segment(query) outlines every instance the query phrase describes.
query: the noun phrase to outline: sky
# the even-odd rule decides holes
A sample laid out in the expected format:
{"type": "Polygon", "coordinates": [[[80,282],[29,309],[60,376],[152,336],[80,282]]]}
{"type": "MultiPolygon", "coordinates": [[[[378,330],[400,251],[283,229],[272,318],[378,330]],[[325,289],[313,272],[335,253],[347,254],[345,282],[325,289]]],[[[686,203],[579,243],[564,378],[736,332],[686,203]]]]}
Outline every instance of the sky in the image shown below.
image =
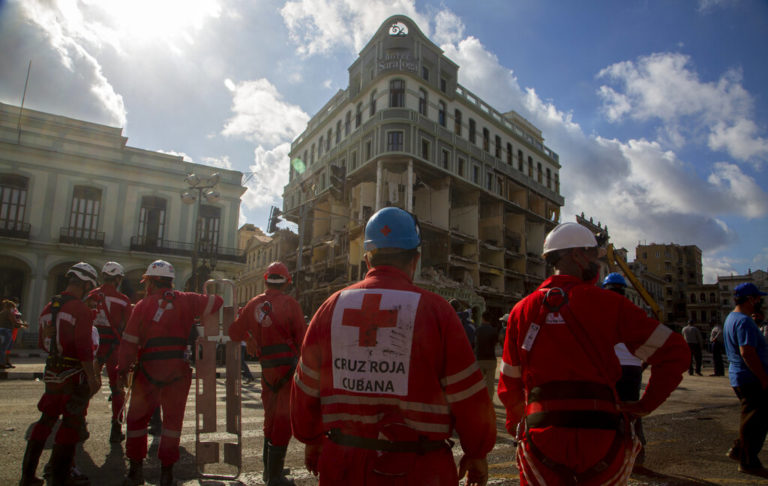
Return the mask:
{"type": "Polygon", "coordinates": [[[567,2],[550,0],[426,0],[0,0],[0,101],[20,106],[30,60],[31,69],[24,107],[122,128],[129,146],[180,155],[190,162],[243,171],[248,189],[242,200],[240,222],[266,227],[270,205],[282,206],[281,193],[288,180],[289,145],[304,129],[309,119],[339,90],[347,88],[347,69],[380,25],[391,15],[405,14],[459,66],[459,82],[501,112],[515,110],[542,130],[546,145],[559,154],[561,165],[562,221],[572,221],[580,212],[607,226],[615,246],[630,249],[630,260],[637,244],[670,243],[699,246],[703,253],[704,283],[713,283],[717,277],[768,268],[768,66],[764,49],[768,42],[768,3],[764,0],[644,0],[567,2]]]}

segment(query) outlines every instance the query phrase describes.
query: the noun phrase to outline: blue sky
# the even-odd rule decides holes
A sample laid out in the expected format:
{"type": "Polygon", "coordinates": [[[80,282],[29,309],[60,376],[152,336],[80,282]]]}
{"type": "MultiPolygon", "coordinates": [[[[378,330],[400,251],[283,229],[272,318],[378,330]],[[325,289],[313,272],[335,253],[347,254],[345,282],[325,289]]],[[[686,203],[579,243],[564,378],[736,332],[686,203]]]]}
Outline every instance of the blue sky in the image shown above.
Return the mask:
{"type": "Polygon", "coordinates": [[[124,128],[130,146],[178,154],[193,162],[254,173],[242,202],[241,221],[265,227],[270,205],[281,205],[282,186],[287,182],[288,148],[313,114],[347,83],[347,68],[381,23],[392,14],[406,14],[460,66],[459,82],[501,111],[514,109],[542,129],[546,144],[560,154],[562,190],[566,200],[561,219],[570,222],[581,211],[608,225],[613,241],[633,252],[637,242],[695,244],[703,250],[705,282],[717,276],[768,268],[768,67],[764,51],[768,41],[768,3],[762,0],[691,0],[559,2],[544,0],[427,1],[339,0],[45,0],[0,0],[0,101],[19,105],[30,58],[32,69],[25,107],[124,128]]]}

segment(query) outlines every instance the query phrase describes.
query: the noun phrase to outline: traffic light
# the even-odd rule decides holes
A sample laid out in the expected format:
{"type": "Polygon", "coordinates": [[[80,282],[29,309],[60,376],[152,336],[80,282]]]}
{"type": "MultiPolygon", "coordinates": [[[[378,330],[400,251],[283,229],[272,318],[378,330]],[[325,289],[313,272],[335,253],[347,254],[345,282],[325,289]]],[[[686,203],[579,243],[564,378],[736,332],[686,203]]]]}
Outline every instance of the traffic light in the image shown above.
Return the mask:
{"type": "Polygon", "coordinates": [[[279,218],[282,213],[276,206],[272,206],[270,210],[270,214],[267,227],[267,233],[274,233],[277,229],[277,224],[280,220],[279,218]]]}
{"type": "Polygon", "coordinates": [[[345,196],[346,167],[331,165],[330,189],[335,198],[339,200],[343,200],[345,196]]]}

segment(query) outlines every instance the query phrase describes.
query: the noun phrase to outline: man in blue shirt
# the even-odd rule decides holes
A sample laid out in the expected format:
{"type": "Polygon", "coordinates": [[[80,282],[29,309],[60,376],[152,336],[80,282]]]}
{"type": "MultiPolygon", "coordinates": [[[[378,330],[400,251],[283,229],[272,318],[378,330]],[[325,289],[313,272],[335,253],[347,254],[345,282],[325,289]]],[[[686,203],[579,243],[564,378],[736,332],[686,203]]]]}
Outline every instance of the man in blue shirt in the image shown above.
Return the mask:
{"type": "Polygon", "coordinates": [[[741,403],[741,413],[739,435],[727,456],[740,462],[739,471],[768,478],[768,469],[763,468],[758,456],[768,432],[768,347],[759,329],[750,316],[762,308],[762,296],[768,295],[760,290],[752,283],[742,283],[734,289],[735,306],[724,322],[724,340],[729,363],[729,373],[730,383],[741,403]]]}

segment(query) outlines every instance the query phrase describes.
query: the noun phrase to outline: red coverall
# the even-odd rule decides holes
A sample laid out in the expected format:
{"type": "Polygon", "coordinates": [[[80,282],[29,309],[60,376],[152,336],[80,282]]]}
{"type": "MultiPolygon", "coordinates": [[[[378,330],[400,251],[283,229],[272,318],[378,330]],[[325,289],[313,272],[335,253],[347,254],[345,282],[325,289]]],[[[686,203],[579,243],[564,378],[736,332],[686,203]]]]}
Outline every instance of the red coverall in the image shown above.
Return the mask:
{"type": "Polygon", "coordinates": [[[521,421],[517,458],[521,484],[551,485],[568,484],[578,474],[581,485],[626,485],[640,445],[630,426],[630,417],[617,411],[615,384],[621,374],[621,367],[614,351],[615,343],[625,343],[630,352],[651,365],[651,374],[644,394],[639,403],[642,410],[652,411],[662,403],[681,381],[690,359],[689,352],[682,337],[657,321],[646,316],[645,312],[620,295],[586,283],[575,277],[558,274],[549,278],[534,292],[514,307],[509,318],[502,360],[498,394],[507,411],[506,428],[514,436],[521,421]],[[567,294],[567,301],[554,289],[545,300],[547,289],[560,288],[567,294]]]}
{"type": "Polygon", "coordinates": [[[191,370],[186,355],[188,341],[195,318],[217,311],[224,301],[218,296],[176,291],[168,289],[154,289],[152,293],[136,304],[124,331],[119,350],[118,373],[127,372],[138,356],[138,365],[133,377],[133,385],[127,418],[126,455],[130,460],[142,461],[147,454],[147,426],[152,414],[159,404],[162,408],[162,431],[158,455],[162,465],[167,466],[176,463],[179,457],[179,445],[186,402],[191,382],[191,370]]]}
{"type": "MultiPolygon", "coordinates": [[[[85,303],[64,291],[61,296],[69,296],[73,298],[63,304],[57,315],[56,323],[52,323],[52,303],[47,304],[40,315],[38,341],[39,347],[50,353],[46,366],[46,376],[62,371],[79,368],[82,361],[93,361],[94,351],[92,339],[92,313],[85,303]],[[45,329],[56,325],[56,342],[52,343],[50,338],[45,338],[45,329]],[[57,366],[50,360],[55,357],[61,366],[57,366]],[[51,353],[52,345],[56,347],[56,351],[51,353]]],[[[38,408],[42,413],[42,417],[34,426],[30,434],[30,440],[45,442],[58,418],[62,415],[62,422],[54,439],[57,444],[75,444],[82,439],[80,435],[84,421],[90,396],[90,391],[85,374],[81,370],[59,383],[45,381],[45,392],[38,403],[38,408]]]]}
{"type": "Polygon", "coordinates": [[[274,289],[268,289],[265,293],[254,297],[243,309],[239,316],[229,328],[229,336],[236,341],[246,341],[252,336],[258,344],[258,353],[262,371],[262,403],[265,411],[264,434],[266,439],[276,446],[287,446],[291,437],[291,428],[289,412],[290,386],[306,329],[306,325],[300,306],[294,298],[274,289]]]}
{"type": "Polygon", "coordinates": [[[122,417],[118,416],[123,408],[125,395],[123,391],[117,384],[118,376],[117,372],[118,356],[117,350],[120,343],[120,336],[131,311],[131,301],[127,296],[121,293],[111,284],[104,284],[93,292],[103,293],[103,299],[97,304],[94,322],[99,334],[99,345],[97,355],[98,362],[106,367],[109,380],[109,384],[112,395],[112,422],[117,421],[122,417]]]}
{"type": "Polygon", "coordinates": [[[291,394],[291,420],[295,437],[306,444],[323,444],[318,467],[320,485],[352,484],[357,485],[457,485],[458,476],[451,448],[446,443],[456,429],[465,453],[469,458],[484,458],[494,445],[496,436],[495,415],[486,387],[463,328],[455,312],[444,298],[415,286],[404,272],[390,266],[379,266],[369,270],[364,280],[334,294],[319,308],[308,328],[291,394]]]}

